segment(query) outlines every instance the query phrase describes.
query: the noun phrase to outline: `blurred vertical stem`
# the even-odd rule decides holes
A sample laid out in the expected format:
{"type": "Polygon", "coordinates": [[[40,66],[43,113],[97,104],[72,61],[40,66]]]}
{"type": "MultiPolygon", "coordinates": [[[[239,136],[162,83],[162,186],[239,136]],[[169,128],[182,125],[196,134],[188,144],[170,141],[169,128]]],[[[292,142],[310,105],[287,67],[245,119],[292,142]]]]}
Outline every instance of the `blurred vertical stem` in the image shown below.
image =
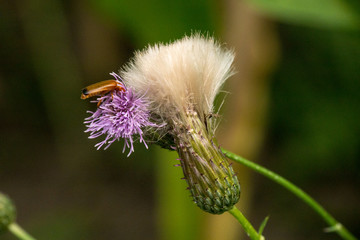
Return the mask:
{"type": "Polygon", "coordinates": [[[155,147],[156,168],[156,181],[157,221],[158,239],[163,240],[171,239],[172,240],[194,240],[199,239],[200,219],[200,210],[196,211],[197,207],[193,203],[189,193],[186,189],[187,185],[185,181],[180,179],[183,175],[182,168],[172,166],[179,163],[175,159],[179,157],[175,151],[169,151],[155,147]]]}
{"type": "Polygon", "coordinates": [[[24,31],[24,35],[30,50],[34,67],[44,99],[45,105],[51,126],[55,136],[56,152],[52,157],[59,156],[57,160],[69,167],[82,166],[82,161],[88,160],[85,154],[90,154],[89,151],[82,151],[86,145],[84,138],[80,131],[73,130],[83,128],[82,120],[85,114],[80,111],[82,103],[78,100],[82,86],[79,67],[72,48],[72,40],[70,37],[70,28],[64,12],[63,1],[55,0],[50,1],[46,0],[34,0],[32,1],[17,1],[23,27],[24,31]]]}
{"type": "Polygon", "coordinates": [[[31,236],[16,223],[14,223],[16,222],[12,223],[8,226],[8,230],[18,238],[22,240],[34,240],[36,239],[31,236]]]}
{"type": "MultiPolygon", "coordinates": [[[[247,5],[245,1],[241,0],[227,0],[218,2],[222,5],[224,22],[222,31],[227,45],[234,49],[236,54],[234,65],[237,73],[226,83],[224,90],[231,93],[227,95],[226,102],[223,107],[222,115],[226,116],[226,123],[223,121],[224,126],[219,126],[218,137],[218,141],[222,146],[226,146],[230,150],[235,150],[240,151],[246,156],[252,159],[256,159],[258,152],[262,145],[264,136],[264,130],[266,125],[268,105],[269,88],[270,82],[268,77],[271,73],[277,60],[278,52],[278,43],[276,30],[272,22],[263,17],[252,8],[247,5]]],[[[207,216],[209,230],[205,232],[207,240],[231,240],[241,238],[238,225],[227,213],[220,216],[207,216]]],[[[240,169],[234,169],[238,174],[241,185],[241,197],[238,205],[244,210],[244,214],[248,215],[251,210],[253,185],[251,178],[252,172],[244,168],[240,169]]]]}
{"type": "Polygon", "coordinates": [[[325,230],[328,232],[335,232],[339,235],[344,239],[349,240],[356,240],[356,238],[340,223],[333,217],[318,203],[301,189],[295,185],[279,175],[257,164],[239,156],[235,154],[224,149],[222,150],[227,157],[241,164],[246,166],[259,173],[274,181],[280,185],[284,187],[294,194],[302,200],[307,204],[316,212],[328,223],[330,227],[325,230]]]}

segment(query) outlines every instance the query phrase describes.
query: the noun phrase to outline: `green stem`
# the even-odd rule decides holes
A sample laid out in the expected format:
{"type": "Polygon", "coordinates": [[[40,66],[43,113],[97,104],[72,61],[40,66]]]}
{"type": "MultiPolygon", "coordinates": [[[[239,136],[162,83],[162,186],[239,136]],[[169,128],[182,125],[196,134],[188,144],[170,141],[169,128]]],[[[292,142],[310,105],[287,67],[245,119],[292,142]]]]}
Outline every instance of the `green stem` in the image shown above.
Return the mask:
{"type": "Polygon", "coordinates": [[[239,163],[244,165],[276,182],[284,187],[294,194],[306,203],[325,220],[324,221],[328,223],[330,227],[325,230],[328,232],[334,231],[344,239],[347,240],[357,240],[357,238],[352,235],[346,228],[327,212],[323,207],[307,194],[302,190],[284,178],[273,172],[259,165],[237,155],[224,149],[221,149],[227,157],[239,163]]]}
{"type": "Polygon", "coordinates": [[[16,223],[14,222],[15,223],[11,223],[8,227],[9,231],[11,232],[17,237],[21,240],[34,240],[36,239],[31,236],[16,223]]]}
{"type": "Polygon", "coordinates": [[[256,230],[255,230],[251,224],[238,209],[234,206],[231,210],[227,211],[230,213],[238,220],[246,232],[249,237],[253,240],[263,240],[264,238],[264,237],[259,235],[256,230]]]}

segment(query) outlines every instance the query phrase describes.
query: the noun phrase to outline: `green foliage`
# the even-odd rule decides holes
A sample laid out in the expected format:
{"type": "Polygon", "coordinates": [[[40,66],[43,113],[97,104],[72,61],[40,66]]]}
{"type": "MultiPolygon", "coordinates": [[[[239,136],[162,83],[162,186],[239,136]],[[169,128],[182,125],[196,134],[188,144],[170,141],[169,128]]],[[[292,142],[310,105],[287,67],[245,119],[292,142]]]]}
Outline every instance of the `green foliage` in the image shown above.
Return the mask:
{"type": "Polygon", "coordinates": [[[260,11],[273,18],[280,21],[292,23],[309,26],[313,26],[329,28],[335,28],[358,29],[360,28],[360,19],[358,13],[352,6],[354,5],[342,0],[275,0],[271,1],[265,0],[248,0],[248,2],[260,10],[260,11]]]}
{"type": "Polygon", "coordinates": [[[356,34],[342,34],[338,32],[324,31],[317,31],[310,29],[281,27],[281,32],[284,49],[283,58],[277,72],[274,77],[273,92],[273,103],[271,109],[272,121],[271,132],[276,144],[275,149],[279,149],[276,158],[287,165],[293,176],[308,174],[315,176],[320,173],[343,170],[356,172],[356,164],[359,154],[360,139],[359,138],[360,130],[358,122],[360,115],[359,107],[360,99],[358,92],[360,86],[358,66],[360,54],[360,36],[356,34]],[[298,169],[294,173],[291,169],[298,169]]]}
{"type": "Polygon", "coordinates": [[[190,33],[195,30],[206,31],[213,34],[217,22],[215,8],[216,8],[214,0],[209,1],[205,0],[191,1],[173,0],[175,1],[159,0],[120,1],[116,0],[91,0],[92,3],[101,10],[103,14],[113,20],[119,27],[123,29],[131,35],[139,47],[151,43],[161,41],[169,41],[169,39],[176,39],[181,37],[186,33],[190,33]]]}

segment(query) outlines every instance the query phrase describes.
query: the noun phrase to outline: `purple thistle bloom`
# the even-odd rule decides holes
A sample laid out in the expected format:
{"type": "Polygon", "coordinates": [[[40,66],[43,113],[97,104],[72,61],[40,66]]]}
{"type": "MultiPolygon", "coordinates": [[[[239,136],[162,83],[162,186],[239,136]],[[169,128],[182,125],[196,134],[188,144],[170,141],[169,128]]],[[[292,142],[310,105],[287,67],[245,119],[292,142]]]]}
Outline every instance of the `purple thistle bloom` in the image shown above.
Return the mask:
{"type": "MultiPolygon", "coordinates": [[[[93,115],[85,119],[85,123],[88,129],[84,132],[90,132],[90,139],[98,137],[102,135],[106,135],[105,139],[94,146],[99,150],[102,146],[107,145],[104,149],[106,149],[115,141],[123,138],[125,142],[124,144],[123,153],[128,147],[130,150],[128,156],[134,151],[133,143],[134,141],[134,136],[139,138],[144,144],[147,149],[147,145],[143,137],[143,133],[142,128],[148,126],[153,127],[157,127],[157,125],[149,121],[150,115],[148,109],[147,110],[148,104],[145,99],[134,94],[131,89],[127,88],[125,92],[115,90],[110,93],[100,97],[98,97],[97,102],[101,101],[100,105],[95,112],[87,111],[93,115]]],[[[115,74],[116,79],[118,80],[118,75],[115,74]]]]}

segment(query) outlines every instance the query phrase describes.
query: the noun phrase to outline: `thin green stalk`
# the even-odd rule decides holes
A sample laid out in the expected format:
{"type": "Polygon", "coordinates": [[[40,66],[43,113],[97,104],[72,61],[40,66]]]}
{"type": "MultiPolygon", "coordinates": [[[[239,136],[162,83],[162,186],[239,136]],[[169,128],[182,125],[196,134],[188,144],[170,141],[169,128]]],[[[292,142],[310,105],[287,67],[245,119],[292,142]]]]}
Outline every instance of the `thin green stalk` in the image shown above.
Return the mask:
{"type": "Polygon", "coordinates": [[[346,240],[357,240],[357,238],[350,233],[346,228],[327,212],[323,207],[307,194],[302,190],[284,178],[273,172],[261,166],[246,159],[224,149],[221,149],[227,157],[239,163],[244,165],[261,174],[276,182],[284,187],[293,193],[307,204],[324,219],[325,222],[329,224],[330,227],[325,230],[328,232],[335,232],[339,235],[346,240]]]}
{"type": "Polygon", "coordinates": [[[8,230],[21,240],[34,240],[36,239],[31,236],[16,223],[14,223],[16,222],[12,223],[8,226],[8,230]]]}
{"type": "Polygon", "coordinates": [[[237,219],[244,229],[249,237],[253,240],[263,240],[264,238],[264,237],[258,234],[251,224],[238,209],[234,206],[231,210],[227,211],[231,214],[237,219]]]}

